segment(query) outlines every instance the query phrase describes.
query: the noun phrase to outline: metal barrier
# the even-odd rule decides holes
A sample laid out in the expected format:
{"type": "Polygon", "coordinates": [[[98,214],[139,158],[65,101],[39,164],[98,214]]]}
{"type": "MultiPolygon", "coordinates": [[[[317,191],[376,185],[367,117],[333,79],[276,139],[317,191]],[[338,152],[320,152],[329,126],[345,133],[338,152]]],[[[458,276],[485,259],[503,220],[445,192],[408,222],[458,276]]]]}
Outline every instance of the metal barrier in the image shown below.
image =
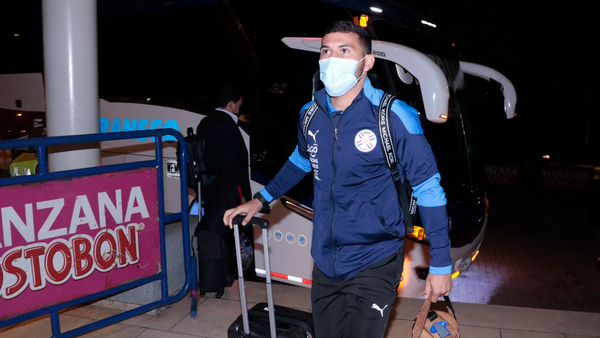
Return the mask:
{"type": "Polygon", "coordinates": [[[178,160],[180,164],[181,212],[166,215],[164,209],[163,154],[162,137],[173,134],[180,145],[185,144],[182,134],[172,129],[153,130],[68,136],[0,141],[0,149],[14,149],[34,147],[37,151],[39,173],[34,175],[0,178],[0,204],[2,214],[0,244],[0,328],[46,314],[50,315],[53,337],[72,337],[84,334],[144,313],[179,300],[189,293],[192,297],[191,315],[195,317],[197,302],[197,282],[195,257],[190,247],[187,184],[187,147],[181,146],[178,160]],[[47,154],[49,146],[139,138],[154,137],[155,159],[136,162],[54,172],[47,171],[47,154]],[[63,333],[60,328],[59,312],[64,309],[160,280],[162,299],[63,333]],[[186,277],[183,288],[173,296],[168,295],[167,269],[165,245],[165,223],[182,221],[183,256],[186,277]]]}

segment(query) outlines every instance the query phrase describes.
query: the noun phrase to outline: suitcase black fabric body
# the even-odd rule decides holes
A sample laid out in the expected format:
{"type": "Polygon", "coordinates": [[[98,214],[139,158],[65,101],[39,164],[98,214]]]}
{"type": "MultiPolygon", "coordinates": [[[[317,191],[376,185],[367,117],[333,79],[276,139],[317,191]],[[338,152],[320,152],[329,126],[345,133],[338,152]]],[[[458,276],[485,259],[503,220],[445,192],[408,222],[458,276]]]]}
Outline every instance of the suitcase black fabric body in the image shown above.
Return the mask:
{"type": "MultiPolygon", "coordinates": [[[[277,333],[277,337],[296,337],[301,338],[314,337],[312,318],[310,313],[284,307],[275,306],[275,313],[277,333]]],[[[243,332],[243,323],[241,314],[231,325],[228,330],[228,337],[232,338],[239,337],[270,337],[269,319],[267,308],[267,303],[258,303],[248,311],[250,326],[250,334],[246,336],[243,332]]]]}
{"type": "MultiPolygon", "coordinates": [[[[210,215],[207,218],[206,215],[198,225],[194,234],[197,238],[197,249],[199,280],[198,285],[199,291],[202,297],[208,292],[216,292],[216,298],[220,298],[223,294],[225,288],[231,286],[237,277],[236,272],[235,246],[234,242],[236,237],[234,237],[233,231],[224,225],[221,219],[216,219],[210,215]]],[[[245,227],[243,237],[246,243],[246,256],[253,257],[253,236],[251,227],[245,227]]],[[[255,265],[252,259],[244,272],[244,276],[246,280],[258,280],[255,271],[255,265]]],[[[220,215],[224,214],[224,209],[220,215]]]]}
{"type": "Polygon", "coordinates": [[[232,285],[235,279],[235,273],[234,240],[233,231],[224,225],[222,218],[226,210],[240,204],[240,198],[237,188],[227,175],[218,175],[210,185],[202,190],[202,200],[204,208],[204,214],[195,232],[198,238],[198,263],[199,281],[198,285],[201,296],[208,292],[217,292],[217,299],[223,294],[224,288],[232,285]]]}
{"type": "MultiPolygon", "coordinates": [[[[235,238],[232,230],[225,226],[222,219],[226,210],[240,205],[241,199],[238,189],[230,175],[217,175],[209,186],[202,189],[201,192],[204,214],[195,232],[198,237],[198,263],[199,281],[198,285],[201,296],[208,292],[217,292],[217,299],[222,295],[225,287],[231,286],[236,278],[235,267],[235,238]]],[[[246,227],[242,230],[252,245],[253,232],[251,227],[246,227]]]]}
{"type": "MultiPolygon", "coordinates": [[[[236,257],[238,269],[238,277],[242,309],[242,313],[230,326],[227,333],[229,338],[244,337],[293,337],[310,338],[314,337],[314,333],[312,315],[306,312],[280,306],[275,306],[273,303],[272,288],[270,275],[268,242],[266,240],[263,244],[265,262],[266,286],[268,303],[259,303],[251,309],[247,311],[247,324],[249,329],[249,333],[244,333],[244,318],[246,315],[246,299],[243,272],[242,269],[239,243],[236,243],[236,257]],[[276,334],[270,331],[274,326],[276,334]],[[268,311],[270,307],[272,311],[268,311]],[[274,319],[274,323],[270,322],[274,319]]],[[[250,223],[246,226],[258,224],[262,227],[262,234],[264,239],[268,238],[267,231],[269,225],[268,221],[259,218],[253,217],[250,223]]],[[[235,237],[239,232],[238,224],[245,217],[241,216],[237,216],[234,220],[234,227],[235,237]]]]}
{"type": "MultiPolygon", "coordinates": [[[[223,161],[217,159],[215,153],[205,144],[210,141],[204,133],[193,134],[193,128],[188,128],[185,144],[190,159],[187,166],[188,186],[196,192],[201,212],[201,220],[194,233],[197,238],[198,275],[199,273],[198,289],[202,297],[208,292],[216,292],[217,299],[223,295],[225,287],[231,286],[236,279],[234,238],[233,231],[223,225],[222,218],[226,210],[240,205],[243,187],[238,186],[242,181],[238,172],[233,169],[239,167],[234,165],[230,167],[221,165],[217,167],[223,171],[211,171],[210,160],[213,159],[222,164],[223,161]]],[[[251,227],[245,227],[243,231],[250,248],[250,265],[247,269],[246,278],[256,279],[253,260],[253,232],[251,227]]],[[[243,166],[245,175],[247,180],[247,166],[243,166]]],[[[232,154],[223,154],[224,157],[232,154]]]]}
{"type": "Polygon", "coordinates": [[[205,296],[206,292],[216,292],[215,298],[220,298],[224,292],[224,288],[232,285],[235,279],[233,260],[234,255],[233,246],[233,236],[228,237],[213,231],[201,231],[196,232],[198,248],[198,268],[199,274],[198,287],[201,297],[205,296]]]}

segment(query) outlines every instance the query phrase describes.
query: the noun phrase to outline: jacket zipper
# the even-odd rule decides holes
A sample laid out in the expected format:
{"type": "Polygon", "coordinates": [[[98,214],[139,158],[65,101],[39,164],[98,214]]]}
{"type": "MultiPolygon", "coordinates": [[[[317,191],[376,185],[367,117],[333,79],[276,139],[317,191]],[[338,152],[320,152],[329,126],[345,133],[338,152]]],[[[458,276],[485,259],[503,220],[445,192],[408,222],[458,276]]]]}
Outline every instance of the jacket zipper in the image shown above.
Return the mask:
{"type": "Polygon", "coordinates": [[[334,222],[336,214],[336,203],[334,193],[333,191],[337,176],[337,170],[334,157],[335,155],[335,150],[338,139],[337,136],[338,127],[343,116],[343,114],[339,118],[335,127],[334,125],[334,136],[332,148],[332,158],[331,156],[332,161],[333,177],[332,184],[330,190],[333,211],[331,224],[330,227],[330,233],[331,245],[334,254],[333,259],[333,271],[334,277],[337,277],[336,267],[337,259],[337,252],[334,240],[333,231],[334,222]]]}
{"type": "MultiPolygon", "coordinates": [[[[330,114],[327,114],[330,119],[331,123],[334,128],[334,136],[332,148],[332,155],[331,159],[332,161],[333,177],[332,184],[330,190],[331,199],[332,205],[333,210],[331,223],[330,228],[330,236],[331,246],[334,252],[333,257],[333,273],[334,277],[337,277],[336,267],[337,259],[337,252],[333,235],[333,228],[336,212],[336,203],[333,191],[337,176],[337,171],[334,157],[336,145],[338,140],[337,135],[338,128],[340,124],[341,120],[345,114],[343,112],[337,121],[337,125],[333,125],[333,121],[330,114]]],[[[345,109],[344,112],[349,110],[353,106],[357,103],[352,101],[352,104],[345,109]]]]}

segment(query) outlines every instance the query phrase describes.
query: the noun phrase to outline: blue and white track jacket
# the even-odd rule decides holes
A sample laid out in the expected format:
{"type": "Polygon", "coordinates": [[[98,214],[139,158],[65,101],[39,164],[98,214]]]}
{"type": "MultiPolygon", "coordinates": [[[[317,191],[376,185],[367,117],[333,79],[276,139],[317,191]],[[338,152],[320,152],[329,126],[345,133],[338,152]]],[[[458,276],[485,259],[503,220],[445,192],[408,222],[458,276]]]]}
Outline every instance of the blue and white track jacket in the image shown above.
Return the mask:
{"type": "MultiPolygon", "coordinates": [[[[335,111],[326,92],[320,89],[314,96],[319,108],[314,116],[305,140],[302,130],[302,118],[312,101],[301,109],[298,131],[298,145],[286,163],[275,177],[261,192],[267,201],[279,198],[312,170],[314,174],[313,232],[311,253],[317,267],[332,280],[345,280],[378,261],[397,252],[402,247],[405,233],[402,211],[389,169],[386,165],[378,134],[377,114],[383,91],[374,88],[367,77],[362,91],[344,112],[335,111]]],[[[433,153],[423,134],[416,110],[399,100],[394,100],[390,117],[394,144],[397,151],[400,173],[411,182],[431,249],[430,274],[446,274],[451,272],[450,241],[448,235],[448,226],[445,194],[439,183],[440,179],[433,153]]]]}

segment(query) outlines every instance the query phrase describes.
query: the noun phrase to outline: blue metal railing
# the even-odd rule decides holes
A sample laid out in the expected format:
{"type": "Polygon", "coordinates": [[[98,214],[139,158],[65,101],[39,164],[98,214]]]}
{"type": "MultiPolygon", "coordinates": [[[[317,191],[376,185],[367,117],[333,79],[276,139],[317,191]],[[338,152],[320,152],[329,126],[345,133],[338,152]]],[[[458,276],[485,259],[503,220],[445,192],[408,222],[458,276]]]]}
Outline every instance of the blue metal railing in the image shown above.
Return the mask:
{"type": "Polygon", "coordinates": [[[0,187],[63,179],[144,168],[153,167],[157,168],[160,237],[161,271],[155,275],[143,278],[117,286],[113,288],[50,306],[0,321],[0,328],[16,324],[40,316],[49,314],[51,319],[52,337],[75,337],[108,326],[180,300],[189,293],[192,295],[191,316],[196,316],[197,298],[197,282],[195,257],[190,246],[189,220],[187,186],[187,153],[183,136],[177,131],[173,129],[159,129],[139,131],[65,136],[1,141],[0,149],[36,148],[38,160],[38,173],[34,175],[0,178],[0,187]],[[48,146],[99,142],[117,140],[142,138],[153,137],[155,145],[154,159],[143,161],[53,172],[48,172],[47,167],[48,146]],[[133,288],[145,285],[155,281],[161,281],[161,299],[125,312],[100,320],[66,332],[61,332],[59,320],[59,312],[70,307],[113,295],[133,288]],[[175,136],[180,146],[179,157],[181,201],[181,212],[165,215],[164,200],[163,153],[162,137],[169,135],[175,136]],[[184,284],[180,291],[172,296],[168,295],[167,266],[165,243],[165,224],[181,220],[182,226],[182,231],[184,266],[186,276],[184,284]]]}

